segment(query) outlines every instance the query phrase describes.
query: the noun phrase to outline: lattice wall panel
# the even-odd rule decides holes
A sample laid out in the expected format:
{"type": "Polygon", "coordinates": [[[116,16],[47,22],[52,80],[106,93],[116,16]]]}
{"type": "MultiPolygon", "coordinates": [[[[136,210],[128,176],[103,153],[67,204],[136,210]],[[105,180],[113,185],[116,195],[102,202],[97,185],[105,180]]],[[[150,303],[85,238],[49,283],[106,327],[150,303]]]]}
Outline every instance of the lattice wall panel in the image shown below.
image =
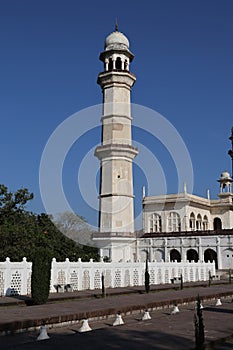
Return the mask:
{"type": "Polygon", "coordinates": [[[73,270],[70,275],[70,282],[72,286],[74,291],[78,290],[78,275],[76,271],[74,270],[73,270]]]}
{"type": "Polygon", "coordinates": [[[94,280],[94,289],[100,289],[101,287],[101,274],[99,270],[97,270],[95,271],[94,280]]]}
{"type": "Polygon", "coordinates": [[[82,285],[83,290],[87,290],[90,289],[90,275],[88,270],[84,270],[83,274],[82,285]]]}
{"type": "Polygon", "coordinates": [[[21,288],[22,284],[21,275],[17,270],[15,273],[13,273],[11,277],[10,292],[9,294],[12,295],[19,295],[21,292],[21,288]]]}
{"type": "Polygon", "coordinates": [[[66,278],[65,271],[61,270],[59,271],[58,272],[58,284],[63,285],[67,284],[66,283],[66,278]]]}
{"type": "Polygon", "coordinates": [[[117,269],[115,272],[114,282],[114,286],[115,288],[120,287],[121,287],[121,271],[117,269]]]}

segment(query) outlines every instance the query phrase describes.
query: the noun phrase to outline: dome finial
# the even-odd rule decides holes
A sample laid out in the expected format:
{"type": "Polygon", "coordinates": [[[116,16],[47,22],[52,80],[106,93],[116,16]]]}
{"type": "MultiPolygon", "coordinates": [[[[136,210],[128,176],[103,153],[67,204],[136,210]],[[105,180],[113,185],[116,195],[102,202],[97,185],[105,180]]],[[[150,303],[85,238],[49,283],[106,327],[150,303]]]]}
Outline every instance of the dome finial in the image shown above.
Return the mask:
{"type": "Polygon", "coordinates": [[[116,18],[115,31],[118,32],[118,21],[116,16],[116,18]]]}

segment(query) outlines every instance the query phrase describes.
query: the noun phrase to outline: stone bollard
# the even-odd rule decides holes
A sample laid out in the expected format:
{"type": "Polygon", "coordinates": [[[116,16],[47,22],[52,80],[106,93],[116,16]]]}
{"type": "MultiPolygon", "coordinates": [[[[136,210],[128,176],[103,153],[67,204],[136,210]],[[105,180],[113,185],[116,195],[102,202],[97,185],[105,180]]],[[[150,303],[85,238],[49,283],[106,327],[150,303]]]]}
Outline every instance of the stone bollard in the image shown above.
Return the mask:
{"type": "Polygon", "coordinates": [[[151,317],[148,311],[146,309],[142,318],[143,322],[145,320],[150,320],[151,318],[151,317]]]}
{"type": "Polygon", "coordinates": [[[47,333],[46,326],[44,325],[43,324],[40,328],[40,333],[36,340],[38,341],[45,340],[50,338],[47,333]]]}
{"type": "Polygon", "coordinates": [[[180,312],[178,306],[176,305],[174,305],[174,307],[171,313],[171,314],[175,314],[180,312]]]}
{"type": "Polygon", "coordinates": [[[215,306],[218,306],[222,305],[221,299],[219,298],[218,298],[215,306]]]}
{"type": "Polygon", "coordinates": [[[122,318],[120,313],[119,312],[116,316],[116,318],[113,324],[113,326],[123,325],[124,323],[123,319],[122,318]]]}
{"type": "Polygon", "coordinates": [[[91,327],[89,326],[88,319],[84,319],[83,322],[83,323],[80,329],[78,329],[78,332],[85,332],[92,331],[91,327]]]}

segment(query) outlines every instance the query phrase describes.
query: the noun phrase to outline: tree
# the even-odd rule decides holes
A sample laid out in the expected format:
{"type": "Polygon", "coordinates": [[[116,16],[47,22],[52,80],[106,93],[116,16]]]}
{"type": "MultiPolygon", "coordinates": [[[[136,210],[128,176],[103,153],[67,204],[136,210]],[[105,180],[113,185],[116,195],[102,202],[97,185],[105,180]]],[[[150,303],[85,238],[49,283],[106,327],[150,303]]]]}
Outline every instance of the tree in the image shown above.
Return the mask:
{"type": "Polygon", "coordinates": [[[31,193],[25,188],[20,189],[15,192],[9,192],[7,187],[5,185],[1,184],[0,185],[0,222],[1,222],[5,221],[8,217],[16,212],[20,212],[24,211],[25,206],[28,201],[33,199],[33,193],[31,193]]]}
{"type": "Polygon", "coordinates": [[[201,301],[199,296],[198,294],[196,301],[196,312],[194,315],[195,334],[195,346],[196,350],[200,350],[204,349],[205,336],[204,331],[204,325],[201,306],[201,301]]]}
{"type": "Polygon", "coordinates": [[[183,290],[183,274],[181,274],[180,277],[180,289],[183,290]]]}
{"type": "Polygon", "coordinates": [[[38,223],[40,227],[40,231],[43,232],[41,239],[45,240],[47,245],[52,253],[54,258],[55,256],[58,261],[63,261],[68,258],[72,261],[77,261],[81,257],[83,261],[87,261],[92,258],[99,261],[99,257],[97,248],[87,246],[83,246],[79,245],[73,240],[65,236],[51,220],[51,217],[46,214],[42,214],[38,216],[38,223]]]}
{"type": "Polygon", "coordinates": [[[43,213],[39,215],[29,212],[25,210],[26,203],[33,198],[33,194],[26,189],[21,189],[11,193],[6,186],[0,184],[0,261],[5,261],[6,257],[8,257],[13,261],[21,261],[24,256],[30,261],[33,259],[38,248],[42,246],[46,246],[51,256],[56,258],[59,261],[64,261],[66,257],[75,262],[80,257],[83,261],[87,261],[91,258],[99,261],[99,257],[97,248],[79,245],[73,240],[65,236],[54,224],[51,219],[51,216],[43,213]]]}
{"type": "Polygon", "coordinates": [[[150,289],[150,275],[148,269],[148,258],[146,258],[146,262],[145,277],[145,289],[146,293],[149,293],[150,289]]]}
{"type": "Polygon", "coordinates": [[[41,246],[36,251],[32,260],[32,267],[31,286],[31,290],[33,302],[38,305],[46,303],[49,295],[50,286],[51,268],[51,256],[48,248],[41,246]]]}
{"type": "Polygon", "coordinates": [[[93,242],[91,238],[92,234],[92,232],[87,223],[85,219],[81,216],[72,212],[67,211],[62,213],[58,213],[54,222],[57,228],[66,236],[70,238],[79,244],[84,245],[93,246],[93,242]]]}

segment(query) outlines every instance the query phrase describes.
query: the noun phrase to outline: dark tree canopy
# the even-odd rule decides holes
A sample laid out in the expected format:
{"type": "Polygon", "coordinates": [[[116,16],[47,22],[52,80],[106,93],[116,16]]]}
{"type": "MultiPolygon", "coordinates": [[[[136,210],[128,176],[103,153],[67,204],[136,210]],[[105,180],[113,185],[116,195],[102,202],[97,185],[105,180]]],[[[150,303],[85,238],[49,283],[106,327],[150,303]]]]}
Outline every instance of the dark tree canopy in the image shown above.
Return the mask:
{"type": "Polygon", "coordinates": [[[98,260],[98,256],[97,249],[91,247],[78,245],[71,239],[62,234],[53,223],[48,215],[43,213],[39,215],[26,211],[25,207],[28,201],[33,199],[33,194],[26,189],[21,189],[14,192],[9,192],[6,186],[0,184],[0,261],[5,261],[6,257],[8,257],[13,261],[21,261],[23,257],[26,257],[28,261],[32,261],[33,257],[38,249],[41,247],[46,247],[49,251],[52,257],[54,257],[59,261],[63,261],[68,257],[71,261],[75,261],[80,258],[85,261],[89,260],[91,258],[98,260]]]}

